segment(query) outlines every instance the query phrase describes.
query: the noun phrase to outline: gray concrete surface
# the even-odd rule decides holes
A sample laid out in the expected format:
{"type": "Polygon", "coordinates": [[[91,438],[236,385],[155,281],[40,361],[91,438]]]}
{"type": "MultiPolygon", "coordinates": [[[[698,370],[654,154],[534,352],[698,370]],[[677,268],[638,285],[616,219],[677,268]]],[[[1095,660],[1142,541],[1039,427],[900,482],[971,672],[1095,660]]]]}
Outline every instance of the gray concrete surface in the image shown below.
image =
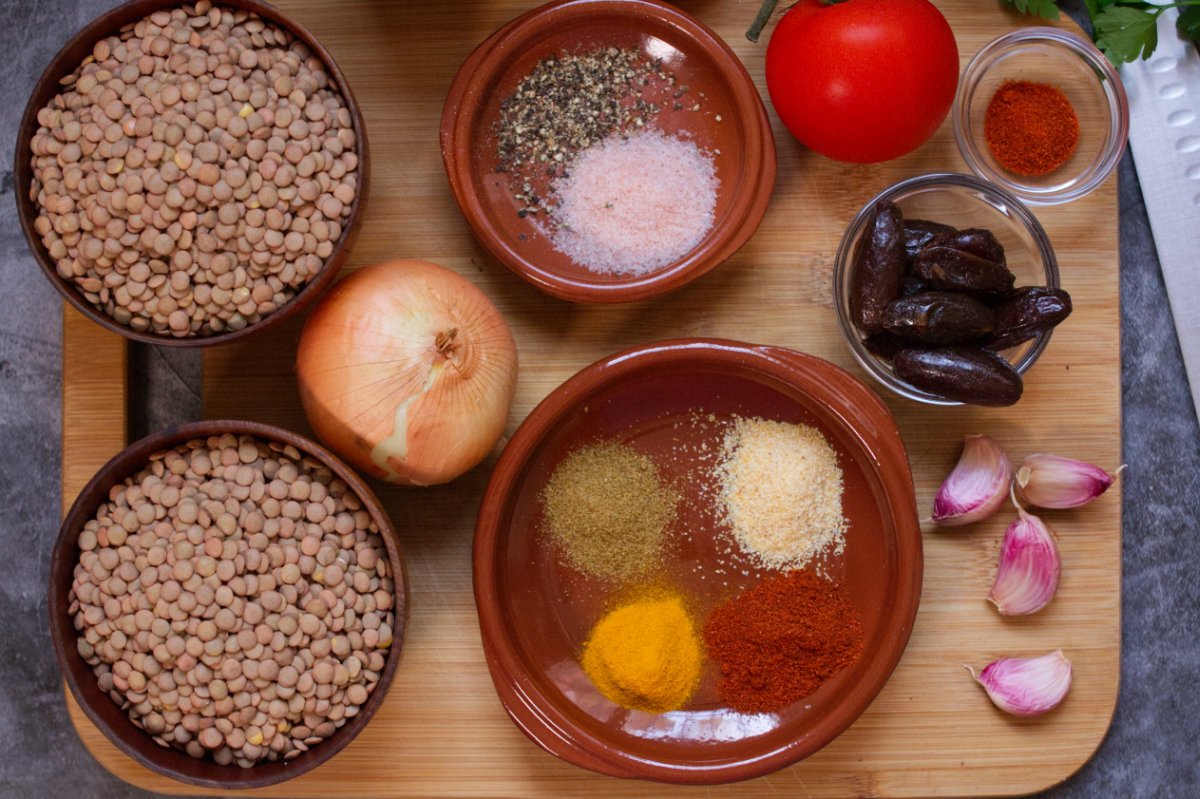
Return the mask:
{"type": "MultiPolygon", "coordinates": [[[[1200,553],[1200,436],[1133,163],[1128,156],[1121,166],[1121,269],[1125,426],[1124,584],[1121,698],[1113,728],[1094,759],[1077,776],[1045,795],[1055,797],[1200,797],[1200,766],[1196,754],[1200,731],[1200,645],[1195,632],[1200,625],[1200,592],[1194,568],[1200,553]]],[[[39,274],[16,224],[10,159],[19,116],[37,75],[64,40],[114,0],[0,0],[0,164],[0,416],[0,513],[0,630],[0,797],[113,799],[146,795],[112,777],[86,753],[68,722],[48,636],[44,590],[49,552],[59,522],[60,308],[58,297],[39,274]]],[[[198,414],[199,365],[194,358],[141,347],[132,355],[137,401],[133,421],[135,435],[198,414]]]]}

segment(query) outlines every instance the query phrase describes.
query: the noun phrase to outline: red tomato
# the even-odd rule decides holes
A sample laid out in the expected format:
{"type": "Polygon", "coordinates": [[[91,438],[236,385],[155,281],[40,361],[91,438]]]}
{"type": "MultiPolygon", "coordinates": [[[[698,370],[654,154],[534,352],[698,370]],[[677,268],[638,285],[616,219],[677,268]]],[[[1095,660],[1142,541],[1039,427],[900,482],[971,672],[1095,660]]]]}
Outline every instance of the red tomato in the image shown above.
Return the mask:
{"type": "Polygon", "coordinates": [[[959,71],[958,51],[953,33],[944,16],[927,0],[847,0],[831,5],[818,0],[801,0],[780,19],[770,39],[766,57],[766,78],[772,102],[783,123],[797,139],[813,150],[839,160],[864,163],[883,161],[904,155],[924,143],[939,127],[952,105],[959,71]]]}

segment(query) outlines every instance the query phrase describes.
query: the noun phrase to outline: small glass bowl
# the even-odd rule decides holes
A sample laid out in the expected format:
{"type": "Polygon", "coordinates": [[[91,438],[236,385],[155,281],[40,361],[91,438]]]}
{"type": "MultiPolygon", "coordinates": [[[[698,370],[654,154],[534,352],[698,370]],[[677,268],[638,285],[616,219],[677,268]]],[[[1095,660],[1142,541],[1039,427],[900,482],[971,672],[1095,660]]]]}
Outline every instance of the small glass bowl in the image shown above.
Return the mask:
{"type": "Polygon", "coordinates": [[[1126,145],[1129,129],[1128,99],[1115,68],[1092,43],[1075,34],[1048,27],[1030,27],[1004,34],[983,47],[965,68],[959,83],[952,116],[956,140],[964,160],[973,172],[1010,190],[1030,205],[1049,205],[1070,202],[1084,196],[1102,184],[1119,162],[1126,145]],[[1075,153],[1061,168],[1042,176],[1022,176],[1004,169],[994,158],[984,136],[984,120],[987,107],[998,87],[1006,80],[1024,80],[1054,84],[1066,94],[1080,120],[1080,137],[1075,153]]]}
{"type": "MultiPolygon", "coordinates": [[[[855,250],[868,224],[875,204],[882,201],[896,203],[906,219],[922,219],[964,228],[978,227],[990,229],[1004,247],[1008,266],[1016,277],[1016,286],[1060,286],[1057,261],[1046,232],[1028,208],[1007,189],[975,176],[950,173],[934,173],[907,179],[891,186],[870,200],[851,221],[842,238],[834,264],[834,304],[843,335],[856,360],[878,382],[899,395],[926,404],[950,406],[963,404],[922,391],[899,379],[888,361],[869,352],[863,342],[865,336],[851,321],[849,297],[855,250]]],[[[1050,340],[1051,330],[1001,353],[1023,376],[1034,364],[1050,340]]]]}

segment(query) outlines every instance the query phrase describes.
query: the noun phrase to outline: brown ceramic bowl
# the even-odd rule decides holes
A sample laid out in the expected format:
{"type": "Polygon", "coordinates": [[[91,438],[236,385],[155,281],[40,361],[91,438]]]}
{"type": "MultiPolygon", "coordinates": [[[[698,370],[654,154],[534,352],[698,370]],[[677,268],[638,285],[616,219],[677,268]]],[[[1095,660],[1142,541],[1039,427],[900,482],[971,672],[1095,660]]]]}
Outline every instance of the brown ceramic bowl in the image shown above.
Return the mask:
{"type": "Polygon", "coordinates": [[[324,447],[280,427],[245,421],[201,421],[170,429],[135,442],[104,465],[80,492],[64,520],[51,556],[48,601],[51,635],[60,669],[76,701],[90,719],[117,748],[143,766],[181,782],[206,788],[250,789],[279,783],[314,769],[334,756],[361,732],[383,702],[399,663],[409,606],[403,557],[393,525],[373,492],[358,475],[324,447]],[[109,489],[143,468],[152,453],[196,439],[225,433],[246,434],[292,446],[326,466],[355,492],[380,528],[395,585],[395,633],[380,680],[357,715],[340,727],[332,736],[289,762],[264,762],[249,769],[220,765],[209,759],[196,759],[179,750],[164,748],[131,721],[126,713],[101,689],[91,668],[76,652],[77,633],[70,612],[68,599],[79,554],[78,533],[108,497],[109,489]]]}
{"type": "Polygon", "coordinates": [[[583,370],[549,395],[521,425],[504,451],[487,488],[478,518],[474,551],[474,584],[485,653],[500,700],[518,727],[540,747],[569,762],[605,774],[678,783],[713,784],[761,776],[795,763],[829,743],[864,711],[888,679],[908,641],[919,602],[922,577],[922,545],[907,455],[891,414],[871,389],[831,363],[793,351],[721,340],[687,339],[646,345],[611,356],[583,370]],[[859,662],[825,682],[816,693],[776,713],[740,714],[721,704],[715,692],[716,667],[709,663],[695,699],[686,709],[658,715],[624,710],[601,695],[578,665],[580,648],[617,587],[591,582],[565,566],[540,533],[540,493],[562,457],[584,443],[615,438],[632,444],[655,460],[662,476],[683,491],[676,523],[691,536],[674,538],[674,551],[652,580],[663,580],[684,592],[700,613],[758,581],[765,574],[750,567],[714,572],[724,547],[714,529],[703,483],[713,478],[700,453],[719,451],[724,421],[734,415],[815,425],[837,449],[845,480],[844,511],[850,523],[844,554],[826,561],[822,570],[847,589],[861,616],[866,644],[859,662]]]}
{"type": "Polygon", "coordinates": [[[67,302],[104,328],[135,341],[168,347],[204,347],[228,343],[251,335],[294,315],[309,305],[332,284],[348,255],[361,222],[369,181],[368,145],[363,117],[344,74],[321,43],[287,14],[260,0],[222,0],[216,5],[249,10],[287,30],[306,45],[327,67],[351,114],[358,145],[360,184],[340,238],[320,271],[289,303],[263,319],[238,331],[229,331],[214,335],[179,338],[138,331],[119,323],[88,301],[73,283],[60,277],[34,226],[38,211],[35,199],[30,197],[33,174],[30,159],[30,143],[38,128],[37,113],[61,90],[60,79],[72,72],[92,50],[97,41],[162,8],[172,9],[187,4],[181,0],[130,0],[96,18],[69,40],[49,64],[36,83],[21,120],[16,139],[13,174],[19,221],[29,246],[42,271],[67,302]]]}
{"type": "Polygon", "coordinates": [[[776,156],[769,120],[755,85],[736,55],[715,33],[683,11],[657,0],[557,0],[515,19],[480,45],[463,64],[449,91],[440,127],[444,164],[456,200],[484,248],[509,269],[548,294],[579,302],[625,302],[659,295],[690,282],[725,261],[750,239],[763,217],[775,182],[776,156]],[[704,93],[702,112],[665,107],[655,124],[668,134],[686,131],[699,146],[715,151],[719,187],[714,227],[693,251],[674,264],[644,276],[603,275],[590,271],[556,250],[529,217],[521,219],[506,175],[495,172],[498,161],[493,128],[503,100],[539,61],[551,55],[600,46],[634,48],[661,59],[689,89],[688,98],[704,93]]]}

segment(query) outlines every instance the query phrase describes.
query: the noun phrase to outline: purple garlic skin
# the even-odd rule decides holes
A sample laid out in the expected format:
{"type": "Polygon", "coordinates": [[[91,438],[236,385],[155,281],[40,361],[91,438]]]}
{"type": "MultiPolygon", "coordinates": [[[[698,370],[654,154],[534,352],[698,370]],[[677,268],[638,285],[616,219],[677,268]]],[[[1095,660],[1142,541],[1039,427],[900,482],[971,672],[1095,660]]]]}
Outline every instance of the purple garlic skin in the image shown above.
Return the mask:
{"type": "Polygon", "coordinates": [[[1064,509],[1082,506],[1102,495],[1113,483],[1118,472],[1111,474],[1097,466],[1081,461],[1050,454],[1035,454],[1027,457],[1016,472],[1016,488],[1019,495],[1029,505],[1050,509],[1064,509]]]}
{"type": "Polygon", "coordinates": [[[1012,658],[997,660],[986,666],[980,674],[976,676],[973,669],[966,667],[998,708],[1013,715],[1025,717],[1042,715],[1057,707],[1067,695],[1072,681],[1072,666],[1060,649],[1044,656],[1026,659],[1012,658]]]}
{"type": "Polygon", "coordinates": [[[1030,515],[1018,507],[1019,517],[1006,531],[1002,542],[996,578],[988,597],[1002,615],[1028,615],[1043,609],[1055,596],[1061,573],[1061,560],[1053,532],[1040,518],[1030,515]]]}
{"type": "Polygon", "coordinates": [[[997,511],[1009,492],[1012,475],[1012,466],[1007,456],[997,443],[987,435],[965,435],[963,450],[958,463],[943,483],[934,500],[932,520],[940,526],[961,526],[985,519],[997,511]]]}

